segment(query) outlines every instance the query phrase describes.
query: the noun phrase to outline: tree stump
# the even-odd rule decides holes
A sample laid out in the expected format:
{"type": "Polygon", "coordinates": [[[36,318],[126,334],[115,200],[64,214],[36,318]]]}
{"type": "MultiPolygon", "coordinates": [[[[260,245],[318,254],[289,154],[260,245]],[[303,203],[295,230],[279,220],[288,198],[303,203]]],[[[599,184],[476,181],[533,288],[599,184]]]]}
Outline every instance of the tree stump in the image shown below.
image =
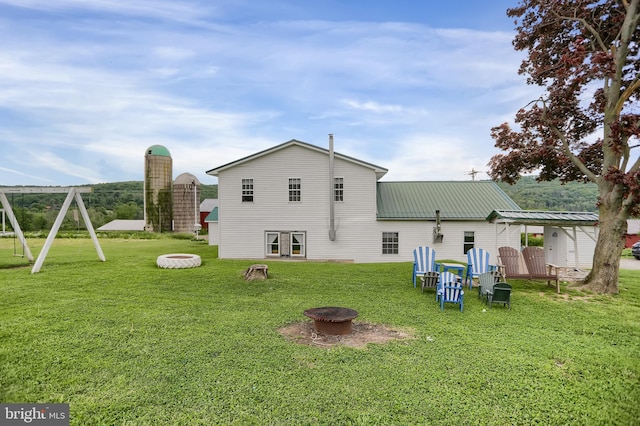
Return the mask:
{"type": "Polygon", "coordinates": [[[259,280],[266,280],[268,277],[268,266],[264,264],[254,264],[247,269],[244,273],[244,279],[248,281],[259,280]]]}

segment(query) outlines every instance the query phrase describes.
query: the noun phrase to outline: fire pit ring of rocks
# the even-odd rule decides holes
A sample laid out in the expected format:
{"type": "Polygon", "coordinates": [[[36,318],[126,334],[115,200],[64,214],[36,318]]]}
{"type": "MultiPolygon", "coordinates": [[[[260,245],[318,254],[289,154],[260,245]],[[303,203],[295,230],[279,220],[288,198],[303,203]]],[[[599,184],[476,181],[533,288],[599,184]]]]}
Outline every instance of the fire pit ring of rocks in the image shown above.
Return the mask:
{"type": "Polygon", "coordinates": [[[304,315],[314,320],[314,326],[317,333],[330,335],[346,335],[352,332],[352,320],[358,316],[358,312],[350,308],[338,307],[321,307],[317,308],[312,308],[308,309],[303,312],[304,315]]]}

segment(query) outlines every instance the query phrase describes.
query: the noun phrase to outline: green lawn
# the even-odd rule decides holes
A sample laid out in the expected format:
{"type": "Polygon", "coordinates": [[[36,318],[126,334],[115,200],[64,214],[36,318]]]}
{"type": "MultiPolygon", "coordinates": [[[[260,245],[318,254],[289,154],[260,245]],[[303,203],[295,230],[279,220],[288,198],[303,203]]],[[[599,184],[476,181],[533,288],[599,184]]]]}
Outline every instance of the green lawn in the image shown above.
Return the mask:
{"type": "MultiPolygon", "coordinates": [[[[263,282],[244,282],[242,272],[255,261],[217,261],[215,247],[188,240],[100,240],[108,262],[100,262],[90,239],[57,239],[39,274],[31,274],[27,260],[13,256],[13,240],[0,238],[0,402],[70,403],[72,425],[306,424],[364,424],[635,425],[640,417],[640,272],[622,271],[619,296],[593,296],[563,287],[563,296],[541,282],[513,281],[512,310],[498,307],[486,311],[473,290],[466,290],[464,313],[451,305],[441,312],[432,290],[423,294],[411,285],[411,264],[357,264],[269,262],[270,280],[263,282]],[[326,349],[290,343],[276,329],[288,323],[309,320],[301,313],[309,307],[347,306],[360,312],[359,321],[382,323],[414,333],[415,339],[358,349],[345,347],[326,349]],[[165,270],[155,267],[156,256],[169,253],[192,253],[202,255],[203,266],[188,270],[165,270]]],[[[36,257],[45,240],[30,239],[29,245],[36,257]]]]}

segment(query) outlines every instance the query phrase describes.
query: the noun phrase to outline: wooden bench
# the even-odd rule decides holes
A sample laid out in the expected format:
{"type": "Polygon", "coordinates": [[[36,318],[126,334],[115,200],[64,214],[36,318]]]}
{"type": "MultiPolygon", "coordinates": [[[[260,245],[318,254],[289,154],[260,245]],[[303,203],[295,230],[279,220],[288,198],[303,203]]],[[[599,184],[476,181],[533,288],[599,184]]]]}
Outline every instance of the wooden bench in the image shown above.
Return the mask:
{"type": "Polygon", "coordinates": [[[510,247],[500,247],[499,250],[500,263],[499,268],[505,279],[516,279],[547,280],[547,285],[553,285],[550,283],[554,280],[557,293],[560,293],[559,277],[559,268],[555,265],[545,263],[544,250],[539,247],[526,247],[521,254],[517,249],[510,247]]]}

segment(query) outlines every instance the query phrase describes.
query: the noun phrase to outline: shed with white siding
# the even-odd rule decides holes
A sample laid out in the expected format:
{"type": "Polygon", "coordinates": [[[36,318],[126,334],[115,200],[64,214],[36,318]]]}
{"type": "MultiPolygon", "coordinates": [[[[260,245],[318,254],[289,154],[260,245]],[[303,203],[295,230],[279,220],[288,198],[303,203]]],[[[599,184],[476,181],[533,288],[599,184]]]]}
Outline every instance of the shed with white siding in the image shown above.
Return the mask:
{"type": "Polygon", "coordinates": [[[501,246],[520,247],[519,230],[516,236],[509,228],[520,230],[523,226],[544,226],[544,246],[546,262],[562,267],[591,268],[598,234],[598,214],[591,212],[528,211],[494,210],[486,219],[496,225],[496,238],[501,246]]]}

